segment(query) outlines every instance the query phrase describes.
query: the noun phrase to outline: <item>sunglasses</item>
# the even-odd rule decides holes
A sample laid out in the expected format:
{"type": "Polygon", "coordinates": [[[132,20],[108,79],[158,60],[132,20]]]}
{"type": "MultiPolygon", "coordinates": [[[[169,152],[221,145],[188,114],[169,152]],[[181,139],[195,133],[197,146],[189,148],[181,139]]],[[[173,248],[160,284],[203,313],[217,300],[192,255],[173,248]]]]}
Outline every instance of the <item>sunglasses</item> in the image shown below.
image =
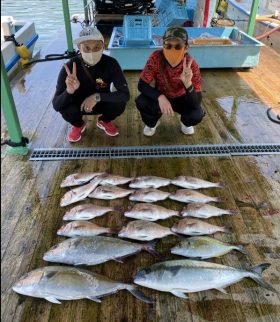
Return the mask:
{"type": "Polygon", "coordinates": [[[168,43],[164,43],[163,46],[165,49],[169,50],[173,48],[176,50],[181,50],[184,46],[185,48],[185,44],[183,43],[179,43],[175,45],[168,43]]]}

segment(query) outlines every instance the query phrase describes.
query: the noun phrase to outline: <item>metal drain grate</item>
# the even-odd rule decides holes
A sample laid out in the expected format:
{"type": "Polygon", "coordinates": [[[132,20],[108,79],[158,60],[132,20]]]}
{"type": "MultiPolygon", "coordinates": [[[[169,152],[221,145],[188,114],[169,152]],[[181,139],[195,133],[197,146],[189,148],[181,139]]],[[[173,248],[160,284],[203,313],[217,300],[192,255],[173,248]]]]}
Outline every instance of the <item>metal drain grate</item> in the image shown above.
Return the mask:
{"type": "Polygon", "coordinates": [[[70,148],[38,149],[34,149],[30,158],[31,161],[42,160],[46,161],[63,160],[88,159],[115,159],[138,158],[152,158],[175,157],[194,157],[211,156],[215,157],[228,156],[259,155],[272,154],[280,154],[280,145],[276,144],[242,144],[238,145],[192,145],[158,146],[142,146],[120,147],[105,147],[83,148],[70,149],[70,148]]]}

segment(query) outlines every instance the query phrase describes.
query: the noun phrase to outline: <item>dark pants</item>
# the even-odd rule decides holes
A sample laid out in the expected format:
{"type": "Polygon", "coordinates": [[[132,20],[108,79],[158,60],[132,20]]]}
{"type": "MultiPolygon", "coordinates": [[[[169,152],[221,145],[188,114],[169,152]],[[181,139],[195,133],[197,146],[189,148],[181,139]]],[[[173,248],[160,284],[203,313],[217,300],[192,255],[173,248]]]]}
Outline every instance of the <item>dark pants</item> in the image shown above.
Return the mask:
{"type": "Polygon", "coordinates": [[[126,103],[118,103],[98,102],[91,113],[81,112],[80,107],[78,104],[73,104],[68,106],[67,109],[59,111],[61,114],[64,120],[68,122],[72,125],[76,127],[80,127],[84,124],[82,117],[84,115],[101,115],[99,119],[105,122],[109,122],[113,120],[119,116],[123,113],[125,109],[126,103]]]}
{"type": "MultiPolygon", "coordinates": [[[[201,100],[200,98],[199,103],[196,107],[188,95],[187,95],[176,98],[170,99],[169,100],[173,109],[173,110],[181,115],[181,122],[186,126],[192,126],[200,123],[204,116],[205,112],[200,105],[201,100]]],[[[159,105],[158,101],[156,101],[142,94],[140,94],[136,99],[136,105],[141,115],[143,122],[149,127],[153,128],[161,117],[162,115],[159,105]]]]}

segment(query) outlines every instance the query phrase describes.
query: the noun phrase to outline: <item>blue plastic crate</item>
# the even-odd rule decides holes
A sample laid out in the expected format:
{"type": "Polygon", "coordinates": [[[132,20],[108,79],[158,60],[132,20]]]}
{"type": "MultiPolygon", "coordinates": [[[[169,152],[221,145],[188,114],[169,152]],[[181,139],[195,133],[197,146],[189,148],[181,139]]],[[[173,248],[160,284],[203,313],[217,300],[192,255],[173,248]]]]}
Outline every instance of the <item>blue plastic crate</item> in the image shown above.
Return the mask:
{"type": "Polygon", "coordinates": [[[183,6],[176,3],[172,3],[166,8],[161,10],[158,16],[158,19],[161,27],[176,25],[182,25],[184,22],[189,21],[193,19],[193,16],[192,11],[194,10],[187,9],[183,6]],[[189,16],[191,15],[192,17],[189,16]]]}
{"type": "Polygon", "coordinates": [[[124,40],[126,45],[131,46],[135,45],[140,46],[138,45],[145,46],[150,45],[150,44],[152,40],[152,24],[151,17],[149,16],[130,16],[126,15],[128,16],[124,16],[124,25],[123,23],[124,31],[124,40]]]}

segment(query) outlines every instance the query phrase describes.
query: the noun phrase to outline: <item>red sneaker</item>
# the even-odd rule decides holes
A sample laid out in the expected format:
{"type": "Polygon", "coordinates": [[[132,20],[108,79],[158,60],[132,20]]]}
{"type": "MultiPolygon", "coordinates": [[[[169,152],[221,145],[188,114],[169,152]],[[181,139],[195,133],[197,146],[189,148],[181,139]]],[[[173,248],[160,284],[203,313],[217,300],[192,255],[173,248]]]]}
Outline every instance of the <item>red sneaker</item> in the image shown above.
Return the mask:
{"type": "Polygon", "coordinates": [[[98,120],[97,125],[97,127],[105,131],[106,134],[110,136],[117,136],[119,133],[118,129],[115,126],[112,122],[105,122],[101,120],[98,120]]]}
{"type": "Polygon", "coordinates": [[[81,138],[82,134],[85,130],[86,128],[86,124],[84,123],[85,124],[81,127],[77,127],[73,126],[72,127],[67,136],[68,141],[71,142],[78,142],[81,138]]]}

